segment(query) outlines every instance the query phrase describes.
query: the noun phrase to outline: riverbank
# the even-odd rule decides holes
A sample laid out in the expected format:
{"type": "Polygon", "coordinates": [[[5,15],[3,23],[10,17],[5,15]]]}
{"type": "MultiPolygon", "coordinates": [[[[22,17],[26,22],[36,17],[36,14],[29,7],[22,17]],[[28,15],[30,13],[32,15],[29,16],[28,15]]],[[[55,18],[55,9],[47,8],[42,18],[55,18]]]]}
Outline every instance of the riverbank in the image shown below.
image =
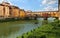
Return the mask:
{"type": "Polygon", "coordinates": [[[55,20],[54,22],[49,23],[45,21],[44,20],[45,23],[41,26],[37,28],[26,33],[25,33],[21,36],[15,37],[18,38],[60,38],[60,21],[59,20],[55,20]]]}
{"type": "Polygon", "coordinates": [[[0,23],[9,22],[20,21],[22,20],[23,21],[27,20],[25,21],[32,20],[34,19],[17,19],[11,18],[13,19],[0,19],[0,23]]]}

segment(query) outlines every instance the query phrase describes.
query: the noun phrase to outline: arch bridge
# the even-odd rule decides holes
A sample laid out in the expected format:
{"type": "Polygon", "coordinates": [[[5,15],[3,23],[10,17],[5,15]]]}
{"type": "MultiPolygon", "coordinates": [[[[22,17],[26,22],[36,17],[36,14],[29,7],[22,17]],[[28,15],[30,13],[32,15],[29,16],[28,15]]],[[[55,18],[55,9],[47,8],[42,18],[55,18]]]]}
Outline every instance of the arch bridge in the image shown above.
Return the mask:
{"type": "Polygon", "coordinates": [[[32,12],[26,13],[27,15],[30,19],[39,18],[43,18],[48,19],[46,18],[52,17],[58,19],[60,19],[60,11],[43,11],[41,12],[32,12]]]}

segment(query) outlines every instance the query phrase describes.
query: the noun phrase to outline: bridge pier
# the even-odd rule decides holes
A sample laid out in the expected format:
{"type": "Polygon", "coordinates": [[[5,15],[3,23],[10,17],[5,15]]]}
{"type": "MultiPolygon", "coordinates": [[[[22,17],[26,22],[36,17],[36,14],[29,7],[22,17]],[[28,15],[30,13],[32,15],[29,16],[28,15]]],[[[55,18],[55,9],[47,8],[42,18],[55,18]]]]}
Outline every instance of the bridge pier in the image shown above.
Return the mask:
{"type": "Polygon", "coordinates": [[[34,20],[37,20],[37,17],[35,17],[34,20]]]}
{"type": "Polygon", "coordinates": [[[44,18],[44,20],[48,20],[48,18],[44,18]]]}
{"type": "Polygon", "coordinates": [[[34,19],[35,20],[37,20],[37,16],[38,18],[37,14],[35,14],[34,19]]]}
{"type": "Polygon", "coordinates": [[[58,20],[59,20],[59,17],[54,17],[58,20]]]}
{"type": "Polygon", "coordinates": [[[57,18],[60,20],[60,17],[57,18]]]}

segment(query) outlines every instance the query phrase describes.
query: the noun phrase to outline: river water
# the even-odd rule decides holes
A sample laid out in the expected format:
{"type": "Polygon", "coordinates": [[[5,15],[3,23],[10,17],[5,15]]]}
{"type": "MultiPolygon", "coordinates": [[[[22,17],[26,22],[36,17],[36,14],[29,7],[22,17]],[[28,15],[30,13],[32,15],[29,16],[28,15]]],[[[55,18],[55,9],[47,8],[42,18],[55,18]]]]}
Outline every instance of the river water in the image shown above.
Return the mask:
{"type": "MultiPolygon", "coordinates": [[[[18,36],[22,35],[22,34],[34,29],[42,25],[43,18],[38,18],[38,20],[22,20],[18,21],[8,22],[0,23],[0,38],[16,38],[18,36]],[[37,24],[35,24],[36,22],[37,24]],[[39,23],[37,23],[37,22],[38,22],[39,23]]],[[[48,18],[48,21],[51,22],[55,19],[53,18],[48,18]]]]}

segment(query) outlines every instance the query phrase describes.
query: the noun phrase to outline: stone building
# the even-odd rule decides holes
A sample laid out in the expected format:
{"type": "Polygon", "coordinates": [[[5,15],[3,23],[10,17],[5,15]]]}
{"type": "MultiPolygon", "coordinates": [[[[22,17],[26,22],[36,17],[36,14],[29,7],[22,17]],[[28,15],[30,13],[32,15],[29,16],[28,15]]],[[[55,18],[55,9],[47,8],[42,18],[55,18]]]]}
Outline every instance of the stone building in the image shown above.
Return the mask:
{"type": "Polygon", "coordinates": [[[4,7],[1,3],[0,5],[0,17],[3,17],[4,15],[4,7]]]}
{"type": "Polygon", "coordinates": [[[0,17],[7,18],[15,18],[19,17],[19,8],[15,6],[11,5],[10,4],[6,2],[2,2],[0,5],[0,17]]]}
{"type": "Polygon", "coordinates": [[[9,18],[9,5],[11,4],[4,2],[3,1],[1,5],[0,3],[0,16],[3,16],[3,18],[9,18]]]}
{"type": "Polygon", "coordinates": [[[4,6],[4,18],[9,18],[10,14],[9,13],[9,8],[10,4],[6,2],[2,2],[2,3],[4,6]]]}
{"type": "Polygon", "coordinates": [[[15,6],[11,6],[10,9],[10,16],[13,18],[18,18],[19,16],[19,8],[15,6]]]}
{"type": "Polygon", "coordinates": [[[6,2],[2,2],[2,4],[0,4],[0,17],[7,18],[24,18],[26,14],[24,10],[22,9],[20,9],[16,6],[10,5],[10,4],[6,2]]]}

